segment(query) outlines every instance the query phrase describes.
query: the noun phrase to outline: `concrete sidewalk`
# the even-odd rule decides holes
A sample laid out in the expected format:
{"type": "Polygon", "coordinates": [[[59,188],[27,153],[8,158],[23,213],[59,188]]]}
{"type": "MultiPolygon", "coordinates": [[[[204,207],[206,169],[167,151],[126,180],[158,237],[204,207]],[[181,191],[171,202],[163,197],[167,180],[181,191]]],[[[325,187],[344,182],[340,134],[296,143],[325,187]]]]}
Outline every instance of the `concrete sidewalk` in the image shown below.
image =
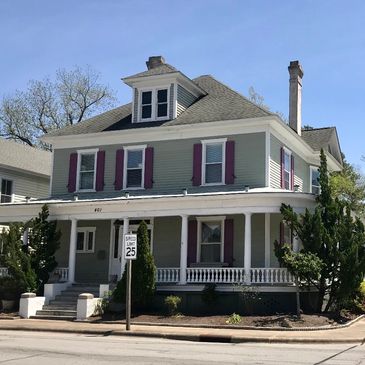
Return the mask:
{"type": "Polygon", "coordinates": [[[231,329],[204,328],[170,327],[166,326],[140,325],[131,323],[131,331],[125,331],[125,325],[118,323],[98,323],[45,320],[15,319],[11,320],[3,319],[0,322],[0,330],[39,331],[91,334],[106,336],[112,335],[117,336],[133,336],[154,337],[183,340],[207,342],[229,342],[233,343],[248,342],[281,343],[363,343],[365,340],[365,319],[360,320],[348,327],[344,328],[325,330],[288,331],[231,329]]]}

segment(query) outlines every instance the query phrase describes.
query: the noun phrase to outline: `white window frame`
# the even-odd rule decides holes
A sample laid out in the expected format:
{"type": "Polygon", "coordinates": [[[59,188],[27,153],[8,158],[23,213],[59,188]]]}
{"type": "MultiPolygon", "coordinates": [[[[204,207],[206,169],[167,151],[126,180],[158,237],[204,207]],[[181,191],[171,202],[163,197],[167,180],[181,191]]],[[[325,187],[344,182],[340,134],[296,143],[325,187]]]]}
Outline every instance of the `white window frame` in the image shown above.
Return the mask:
{"type": "MultiPolygon", "coordinates": [[[[319,167],[314,166],[310,166],[310,191],[312,194],[316,194],[313,191],[313,187],[312,183],[313,177],[313,172],[314,170],[318,171],[319,174],[319,167]]],[[[318,184],[318,194],[320,194],[321,190],[321,188],[319,184],[319,181],[318,184]]]]}
{"type": "Polygon", "coordinates": [[[95,192],[96,190],[96,183],[97,163],[97,154],[99,150],[100,149],[87,149],[83,150],[78,150],[77,152],[78,156],[77,161],[77,179],[76,184],[77,188],[76,192],[95,192]],[[91,189],[80,189],[80,177],[81,161],[81,157],[82,155],[86,155],[89,154],[94,154],[94,173],[93,188],[91,189]]]}
{"type": "Polygon", "coordinates": [[[84,233],[84,239],[83,246],[83,250],[76,250],[77,253],[94,253],[95,251],[96,230],[96,227],[78,227],[77,230],[77,235],[80,233],[84,233]],[[88,233],[89,233],[92,232],[93,234],[93,245],[92,250],[88,250],[87,248],[88,240],[88,233]]]}
{"type": "Polygon", "coordinates": [[[130,146],[124,147],[124,162],[123,181],[123,190],[145,190],[144,185],[145,165],[145,152],[147,145],[138,145],[134,146],[130,146]],[[142,150],[142,167],[141,186],[139,187],[127,187],[127,182],[128,162],[128,152],[131,151],[136,151],[138,150],[142,150]]]}
{"type": "Polygon", "coordinates": [[[225,185],[225,178],[226,156],[226,146],[227,138],[219,138],[221,139],[201,140],[202,146],[202,169],[201,173],[202,179],[202,186],[212,186],[225,185]],[[207,183],[206,180],[206,146],[211,144],[222,144],[222,171],[221,182],[213,183],[207,183]]]}
{"type": "Polygon", "coordinates": [[[221,244],[220,257],[220,262],[214,263],[213,262],[210,264],[220,264],[224,263],[224,236],[225,222],[226,216],[207,216],[203,217],[198,217],[196,218],[198,223],[197,232],[197,254],[196,261],[197,263],[201,263],[201,245],[207,245],[212,244],[217,245],[218,243],[217,242],[213,243],[202,243],[201,240],[202,227],[202,223],[216,222],[220,222],[221,224],[221,239],[220,246],[221,244]]]}
{"type": "Polygon", "coordinates": [[[292,161],[292,151],[288,149],[285,147],[283,147],[284,155],[283,167],[284,171],[283,170],[284,184],[284,189],[286,190],[293,190],[294,187],[291,186],[292,176],[292,171],[291,167],[292,161]],[[285,169],[285,157],[286,153],[289,157],[289,178],[289,188],[287,189],[285,187],[285,171],[288,171],[286,170],[285,169]]]}
{"type": "MultiPolygon", "coordinates": [[[[12,185],[11,194],[10,196],[11,198],[10,202],[6,203],[1,203],[0,204],[9,204],[14,202],[14,180],[5,177],[1,177],[0,180],[0,202],[1,202],[1,197],[3,194],[1,192],[2,185],[2,181],[5,180],[10,181],[12,185]]],[[[7,196],[9,195],[5,194],[3,195],[7,196]]]]}
{"type": "Polygon", "coordinates": [[[167,120],[169,119],[170,109],[170,86],[166,85],[166,86],[153,87],[145,88],[139,88],[138,91],[138,116],[137,120],[142,123],[145,122],[156,121],[167,120]],[[157,117],[157,109],[158,111],[157,104],[157,94],[159,90],[167,90],[167,115],[163,117],[157,117]],[[142,118],[142,93],[144,92],[148,92],[151,91],[152,93],[152,106],[151,117],[149,118],[142,118]]]}

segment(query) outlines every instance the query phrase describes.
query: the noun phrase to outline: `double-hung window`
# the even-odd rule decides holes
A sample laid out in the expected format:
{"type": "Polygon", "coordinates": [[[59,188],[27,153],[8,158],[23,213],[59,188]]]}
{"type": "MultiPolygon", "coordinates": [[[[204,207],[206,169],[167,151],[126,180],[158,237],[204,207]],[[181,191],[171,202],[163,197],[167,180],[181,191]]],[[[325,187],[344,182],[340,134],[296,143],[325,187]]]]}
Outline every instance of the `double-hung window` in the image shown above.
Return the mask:
{"type": "Polygon", "coordinates": [[[12,201],[13,186],[13,182],[11,180],[3,179],[1,181],[1,203],[11,203],[12,201]]]}
{"type": "Polygon", "coordinates": [[[311,193],[316,194],[316,195],[320,194],[320,190],[319,175],[319,171],[317,167],[311,166],[310,169],[310,173],[311,189],[311,193]]]}
{"type": "Polygon", "coordinates": [[[286,190],[290,190],[291,188],[291,176],[292,172],[291,169],[291,152],[288,150],[284,148],[284,165],[283,163],[284,170],[283,174],[284,180],[284,187],[286,190]]]}
{"type": "Polygon", "coordinates": [[[199,226],[198,231],[198,262],[205,263],[220,263],[223,261],[224,229],[224,217],[213,217],[211,218],[204,218],[198,219],[199,226]]]}
{"type": "Polygon", "coordinates": [[[97,161],[96,157],[97,151],[95,150],[90,150],[86,151],[78,151],[78,191],[95,191],[96,164],[96,160],[97,161]]]}
{"type": "Polygon", "coordinates": [[[77,252],[82,253],[93,253],[95,248],[95,238],[96,228],[94,227],[83,227],[77,229],[77,247],[76,245],[77,252]]]}
{"type": "Polygon", "coordinates": [[[225,144],[226,140],[216,140],[214,141],[203,141],[203,157],[202,170],[203,181],[204,185],[224,184],[225,152],[225,144]]]}
{"type": "Polygon", "coordinates": [[[153,104],[152,99],[152,95],[153,97],[152,91],[143,91],[141,97],[141,119],[144,120],[148,120],[152,119],[152,106],[153,104]]]}
{"type": "Polygon", "coordinates": [[[158,88],[160,89],[144,90],[141,91],[140,104],[140,121],[163,120],[167,119],[169,114],[169,92],[168,88],[158,88]]]}
{"type": "Polygon", "coordinates": [[[125,163],[126,169],[125,167],[124,182],[124,189],[139,189],[143,188],[144,174],[145,146],[138,146],[134,147],[127,147],[125,155],[125,163]]]}

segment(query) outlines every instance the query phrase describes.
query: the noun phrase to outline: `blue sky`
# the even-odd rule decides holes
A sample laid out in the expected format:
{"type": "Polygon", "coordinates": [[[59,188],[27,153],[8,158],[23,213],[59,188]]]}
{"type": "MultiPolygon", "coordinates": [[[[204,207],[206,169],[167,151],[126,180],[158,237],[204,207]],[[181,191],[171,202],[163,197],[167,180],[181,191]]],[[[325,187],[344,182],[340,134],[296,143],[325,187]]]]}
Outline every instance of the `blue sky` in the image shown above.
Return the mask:
{"type": "Polygon", "coordinates": [[[167,61],[190,77],[210,74],[247,96],[250,85],[263,96],[272,110],[288,114],[288,76],[287,67],[290,60],[299,60],[304,68],[303,89],[303,123],[317,127],[337,126],[342,149],[349,161],[365,169],[365,163],[361,161],[361,155],[365,155],[365,123],[363,110],[365,93],[365,31],[363,26],[365,17],[365,2],[361,0],[355,1],[239,0],[155,0],[151,1],[97,0],[64,0],[60,1],[40,0],[0,0],[0,97],[26,87],[28,80],[52,76],[58,68],[89,65],[102,73],[102,80],[116,90],[119,103],[125,103],[131,100],[131,90],[120,81],[121,77],[145,70],[145,60],[151,55],[163,55],[167,61]]]}

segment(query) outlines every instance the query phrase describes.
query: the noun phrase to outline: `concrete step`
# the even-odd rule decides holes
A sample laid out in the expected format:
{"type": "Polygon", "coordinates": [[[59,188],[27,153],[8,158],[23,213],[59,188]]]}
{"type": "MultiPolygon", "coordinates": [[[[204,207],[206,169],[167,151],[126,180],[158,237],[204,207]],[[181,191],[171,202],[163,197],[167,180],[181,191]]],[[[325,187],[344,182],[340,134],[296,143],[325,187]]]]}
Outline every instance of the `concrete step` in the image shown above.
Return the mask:
{"type": "Polygon", "coordinates": [[[76,311],[77,309],[77,305],[72,304],[70,305],[64,305],[66,304],[60,305],[56,303],[57,304],[53,304],[45,305],[43,306],[43,310],[59,310],[63,311],[64,310],[69,311],[67,310],[76,311]]]}
{"type": "Polygon", "coordinates": [[[60,296],[78,297],[81,293],[89,293],[94,295],[94,297],[98,297],[99,296],[99,292],[97,291],[92,291],[88,290],[82,291],[78,291],[66,290],[62,292],[61,292],[60,296]]]}
{"type": "Polygon", "coordinates": [[[30,316],[31,319],[37,319],[54,320],[65,320],[72,321],[76,319],[76,317],[74,316],[58,316],[40,315],[30,316]]]}
{"type": "Polygon", "coordinates": [[[63,316],[61,317],[67,316],[65,317],[69,316],[76,317],[77,313],[77,311],[75,310],[57,310],[53,309],[51,310],[47,309],[43,309],[36,312],[37,317],[38,315],[45,316],[58,317],[63,316]]]}
{"type": "Polygon", "coordinates": [[[99,287],[97,286],[71,286],[66,289],[68,291],[84,292],[83,291],[89,292],[87,291],[98,292],[99,292],[99,287]]]}

